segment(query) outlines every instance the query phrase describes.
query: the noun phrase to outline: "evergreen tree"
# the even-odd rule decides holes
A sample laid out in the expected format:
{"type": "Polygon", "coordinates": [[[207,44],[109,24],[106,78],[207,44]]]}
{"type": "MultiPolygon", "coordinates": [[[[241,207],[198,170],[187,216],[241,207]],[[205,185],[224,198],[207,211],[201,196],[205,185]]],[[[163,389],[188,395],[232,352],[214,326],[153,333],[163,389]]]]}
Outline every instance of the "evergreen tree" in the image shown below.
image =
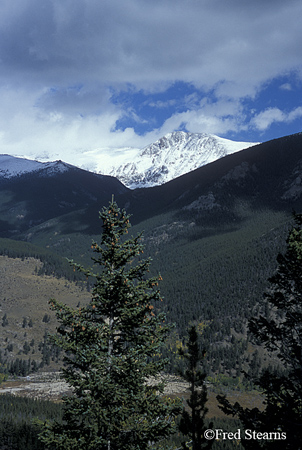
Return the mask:
{"type": "Polygon", "coordinates": [[[243,445],[247,448],[264,448],[296,450],[302,449],[302,214],[295,215],[296,225],[289,234],[287,241],[287,250],[284,255],[279,254],[277,258],[278,266],[276,273],[269,280],[271,288],[265,295],[267,303],[266,310],[268,314],[250,320],[249,325],[250,330],[259,343],[263,344],[272,355],[279,358],[282,370],[276,371],[269,367],[254,382],[265,395],[265,407],[264,411],[244,409],[237,403],[233,406],[224,398],[219,398],[223,406],[224,411],[230,414],[238,415],[246,427],[263,432],[276,432],[278,438],[280,433],[285,433],[280,439],[264,440],[258,442],[242,441],[243,445]]]}
{"type": "Polygon", "coordinates": [[[95,279],[91,301],[85,306],[73,309],[52,299],[51,305],[60,323],[58,335],[54,337],[55,343],[65,351],[63,376],[73,390],[73,395],[64,398],[64,414],[62,423],[46,424],[40,439],[52,448],[68,450],[82,449],[89,450],[141,450],[161,447],[155,446],[175,431],[175,418],[181,410],[179,401],[173,401],[162,396],[164,386],[159,376],[166,362],[155,358],[170,329],[165,323],[165,315],[154,313],[154,305],[162,300],[157,286],[161,276],[147,278],[145,273],[149,271],[150,259],[142,259],[143,248],[140,235],[127,240],[125,236],[130,226],[128,215],[112,200],[107,208],[103,208],[100,214],[103,224],[103,231],[100,245],[93,241],[94,263],[93,269],[86,269],[77,264],[73,263],[74,268],[95,279]],[[155,381],[151,384],[147,382],[151,377],[155,381]]]}
{"type": "Polygon", "coordinates": [[[180,374],[186,381],[190,383],[190,397],[187,402],[189,407],[191,410],[191,415],[185,408],[183,410],[179,426],[179,430],[185,435],[189,436],[192,442],[182,444],[184,449],[192,448],[192,450],[210,449],[214,441],[209,440],[207,441],[203,436],[204,431],[212,425],[205,427],[205,417],[208,411],[206,406],[207,398],[207,390],[205,384],[206,373],[201,368],[201,363],[204,358],[205,352],[201,352],[198,341],[198,335],[196,327],[193,326],[188,329],[188,339],[186,352],[182,346],[178,350],[179,354],[186,360],[186,369],[181,371],[180,374]],[[190,443],[193,445],[190,447],[190,443]]]}

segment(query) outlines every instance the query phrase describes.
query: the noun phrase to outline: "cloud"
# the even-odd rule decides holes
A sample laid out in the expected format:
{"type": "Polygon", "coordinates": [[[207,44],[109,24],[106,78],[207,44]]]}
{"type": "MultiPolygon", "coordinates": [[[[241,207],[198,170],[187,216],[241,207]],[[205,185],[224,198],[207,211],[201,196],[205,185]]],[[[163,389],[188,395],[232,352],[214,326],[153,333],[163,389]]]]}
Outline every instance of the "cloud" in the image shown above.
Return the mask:
{"type": "MultiPolygon", "coordinates": [[[[59,156],[66,152],[70,152],[99,147],[101,142],[104,146],[117,145],[123,145],[119,132],[114,134],[115,138],[113,141],[111,131],[114,127],[121,114],[119,110],[109,103],[96,114],[81,114],[75,110],[76,104],[71,108],[67,106],[60,100],[51,108],[47,102],[40,106],[36,106],[36,97],[43,98],[49,92],[29,92],[22,89],[16,90],[0,89],[2,107],[0,109],[0,143],[1,153],[32,156],[36,154],[43,155],[51,154],[59,156]]],[[[127,141],[129,133],[125,131],[123,140],[127,141]]]]}
{"type": "Polygon", "coordinates": [[[168,108],[168,107],[176,105],[177,101],[174,99],[169,99],[171,100],[161,101],[163,100],[158,100],[154,102],[147,102],[148,106],[155,108],[168,108]]]}
{"type": "Polygon", "coordinates": [[[291,91],[292,89],[292,87],[290,83],[285,83],[281,85],[280,88],[282,90],[287,91],[291,91]]]}
{"type": "Polygon", "coordinates": [[[244,85],[251,84],[250,88],[287,67],[299,65],[301,61],[299,47],[302,36],[302,31],[296,19],[302,11],[301,1],[294,0],[289,3],[276,2],[273,8],[257,8],[255,2],[250,6],[243,6],[242,2],[234,1],[226,6],[223,0],[210,2],[202,1],[165,0],[161,1],[131,0],[122,3],[118,0],[95,0],[72,2],[68,0],[26,0],[15,0],[13,4],[8,3],[2,12],[1,43],[0,50],[3,67],[17,79],[27,74],[32,74],[34,83],[66,85],[91,82],[110,83],[133,83],[146,89],[155,83],[180,79],[211,87],[222,79],[244,85]]]}
{"type": "Polygon", "coordinates": [[[270,127],[273,123],[277,122],[290,123],[299,118],[302,117],[302,107],[298,107],[291,111],[286,113],[275,107],[276,108],[269,108],[256,115],[251,121],[251,125],[261,131],[263,131],[270,127]]]}
{"type": "MultiPolygon", "coordinates": [[[[124,3],[117,0],[13,0],[2,0],[0,7],[0,89],[1,99],[0,122],[0,139],[1,151],[34,154],[46,154],[55,148],[58,155],[100,148],[112,148],[116,146],[144,146],[164,133],[185,125],[189,131],[206,131],[218,134],[247,129],[247,119],[243,101],[255,99],[269,80],[294,72],[301,77],[302,28],[300,24],[302,5],[300,0],[283,1],[279,0],[244,2],[237,0],[128,0],[124,3]],[[160,124],[153,122],[154,128],[142,133],[136,132],[134,125],[127,126],[126,118],[140,124],[146,121],[138,108],[113,101],[114,93],[123,92],[130,96],[138,92],[148,94],[163,93],[179,80],[197,90],[180,99],[174,98],[149,100],[149,107],[170,111],[170,117],[163,116],[160,124]],[[120,130],[116,125],[123,117],[126,125],[120,130]]],[[[285,122],[291,118],[276,107],[256,114],[252,121],[254,129],[265,130],[275,121],[285,122]]],[[[285,80],[279,88],[285,92],[292,84],[285,80]]],[[[300,115],[298,106],[292,113],[300,115]]]]}
{"type": "Polygon", "coordinates": [[[176,113],[166,120],[160,130],[163,135],[171,130],[183,128],[190,132],[200,132],[201,129],[206,133],[222,135],[228,132],[236,131],[237,132],[245,127],[244,122],[244,115],[241,103],[237,100],[222,99],[217,101],[209,101],[206,97],[199,102],[198,106],[193,109],[188,109],[185,111],[180,113],[176,113]]]}

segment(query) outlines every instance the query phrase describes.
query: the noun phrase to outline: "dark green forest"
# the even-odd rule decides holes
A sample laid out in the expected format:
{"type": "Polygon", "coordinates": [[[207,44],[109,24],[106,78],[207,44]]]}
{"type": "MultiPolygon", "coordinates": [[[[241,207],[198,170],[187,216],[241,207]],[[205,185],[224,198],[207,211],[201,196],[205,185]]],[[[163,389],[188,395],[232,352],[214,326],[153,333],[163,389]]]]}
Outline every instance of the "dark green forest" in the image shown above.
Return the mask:
{"type": "Polygon", "coordinates": [[[41,424],[46,419],[55,420],[60,420],[62,416],[62,405],[50,401],[40,400],[35,400],[28,398],[17,397],[13,395],[3,394],[0,398],[0,448],[12,450],[42,450],[46,447],[38,440],[38,434],[41,429],[41,424]]]}
{"type": "MultiPolygon", "coordinates": [[[[35,400],[28,398],[17,397],[13,395],[6,394],[0,396],[0,449],[7,450],[47,450],[47,447],[37,438],[41,431],[44,420],[56,420],[60,421],[62,419],[63,409],[62,404],[44,400],[35,400]]],[[[219,428],[233,432],[237,431],[241,425],[240,421],[226,418],[222,419],[215,418],[211,420],[213,428],[219,428]]],[[[212,449],[219,450],[242,449],[240,442],[235,448],[232,441],[226,440],[222,442],[214,442],[212,449]]],[[[181,434],[178,433],[166,443],[173,445],[177,448],[183,438],[181,434]]]]}

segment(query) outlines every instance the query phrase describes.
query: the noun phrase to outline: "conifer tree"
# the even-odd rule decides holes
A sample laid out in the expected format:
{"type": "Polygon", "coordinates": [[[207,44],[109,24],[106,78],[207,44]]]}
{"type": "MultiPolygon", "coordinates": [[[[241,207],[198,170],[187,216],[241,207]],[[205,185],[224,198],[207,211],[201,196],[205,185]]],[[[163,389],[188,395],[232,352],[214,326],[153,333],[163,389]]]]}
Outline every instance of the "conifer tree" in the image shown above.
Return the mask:
{"type": "Polygon", "coordinates": [[[130,226],[129,217],[113,200],[99,214],[104,225],[100,244],[92,243],[94,265],[92,269],[85,269],[80,265],[73,263],[74,268],[95,279],[91,301],[85,306],[74,309],[52,299],[51,305],[60,323],[58,335],[54,337],[55,343],[65,350],[63,376],[73,390],[72,395],[64,398],[64,410],[63,423],[46,424],[40,439],[52,448],[63,450],[140,450],[158,448],[157,444],[175,431],[175,418],[181,410],[179,402],[163,398],[162,394],[164,386],[160,379],[160,374],[166,362],[154,357],[158,352],[170,329],[165,323],[165,315],[155,313],[154,305],[162,301],[158,287],[161,276],[146,278],[151,260],[142,258],[143,248],[140,235],[126,240],[126,235],[130,226]],[[147,383],[151,376],[155,383],[147,383]]]}
{"type": "Polygon", "coordinates": [[[210,449],[214,441],[204,439],[203,432],[212,425],[210,423],[209,427],[205,427],[205,417],[208,411],[206,406],[207,398],[207,390],[205,384],[206,373],[201,369],[201,365],[205,352],[201,352],[199,346],[197,330],[195,326],[189,327],[188,334],[187,349],[184,350],[183,346],[178,349],[179,354],[186,360],[186,368],[184,371],[180,371],[180,375],[190,384],[190,389],[191,393],[187,403],[192,413],[189,413],[185,408],[183,410],[179,426],[179,430],[185,435],[189,436],[191,440],[191,447],[189,443],[182,443],[184,449],[192,448],[192,450],[210,449]]]}
{"type": "Polygon", "coordinates": [[[271,432],[276,433],[277,438],[252,442],[247,440],[242,442],[245,448],[254,450],[258,448],[293,450],[302,449],[302,214],[296,214],[295,219],[296,224],[290,232],[287,241],[287,249],[285,254],[279,254],[277,258],[278,266],[276,273],[269,279],[270,289],[265,294],[267,314],[250,320],[249,327],[257,343],[263,345],[271,355],[279,359],[281,371],[268,368],[262,372],[260,376],[253,381],[263,393],[265,398],[265,408],[262,412],[256,408],[250,410],[242,407],[237,403],[233,405],[224,397],[218,397],[223,409],[226,413],[238,416],[246,427],[263,432],[271,432]]]}

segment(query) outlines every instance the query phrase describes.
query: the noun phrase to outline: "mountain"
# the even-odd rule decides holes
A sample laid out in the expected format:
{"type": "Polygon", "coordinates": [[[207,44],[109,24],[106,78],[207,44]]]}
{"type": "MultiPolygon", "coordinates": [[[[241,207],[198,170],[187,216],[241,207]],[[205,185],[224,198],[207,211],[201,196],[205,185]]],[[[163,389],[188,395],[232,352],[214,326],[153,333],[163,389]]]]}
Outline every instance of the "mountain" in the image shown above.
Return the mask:
{"type": "MultiPolygon", "coordinates": [[[[86,171],[59,161],[51,163],[41,163],[2,155],[2,178],[0,175],[0,237],[10,237],[18,235],[50,220],[76,212],[83,212],[88,207],[98,210],[111,199],[112,195],[117,195],[129,190],[121,182],[110,176],[100,175],[86,171]]],[[[97,216],[91,221],[87,214],[80,224],[75,223],[73,230],[80,229],[90,229],[92,223],[97,221],[97,216]]],[[[69,227],[68,220],[66,220],[65,230],[69,227]]]]}
{"type": "Polygon", "coordinates": [[[109,174],[119,179],[123,184],[132,189],[143,187],[150,187],[163,184],[173,179],[225,156],[257,144],[254,143],[238,142],[225,139],[212,135],[201,133],[192,133],[177,131],[166,135],[154,143],[146,147],[137,153],[130,162],[125,162],[108,170],[109,174]]]}
{"type": "MultiPolygon", "coordinates": [[[[92,173],[70,166],[64,171],[52,171],[52,176],[46,176],[48,169],[31,171],[19,176],[0,178],[0,254],[23,257],[28,255],[38,257],[49,267],[42,273],[55,274],[60,277],[67,273],[62,263],[65,256],[89,267],[91,263],[91,240],[100,241],[101,227],[98,211],[111,200],[113,194],[119,206],[131,214],[132,229],[129,234],[134,236],[142,230],[146,256],[153,258],[150,275],[161,273],[163,278],[160,288],[165,301],[154,307],[164,310],[169,321],[176,323],[175,336],[169,345],[173,347],[178,336],[184,336],[189,323],[201,323],[203,328],[203,346],[208,349],[209,369],[213,374],[226,373],[232,382],[246,367],[246,359],[251,358],[251,347],[247,349],[246,322],[249,317],[263,311],[261,301],[267,285],[266,280],[276,271],[276,256],[285,249],[285,239],[292,221],[292,211],[302,212],[302,133],[266,142],[231,154],[158,186],[130,190],[115,178],[92,173]]],[[[5,296],[8,321],[11,314],[10,305],[17,299],[14,277],[5,296]]],[[[30,300],[27,307],[24,301],[16,322],[21,330],[23,317],[32,318],[30,300]]]]}
{"type": "Polygon", "coordinates": [[[41,172],[45,176],[47,176],[65,172],[74,167],[61,161],[50,162],[44,163],[23,158],[2,154],[0,157],[0,178],[9,178],[26,174],[33,172],[41,172]]]}

